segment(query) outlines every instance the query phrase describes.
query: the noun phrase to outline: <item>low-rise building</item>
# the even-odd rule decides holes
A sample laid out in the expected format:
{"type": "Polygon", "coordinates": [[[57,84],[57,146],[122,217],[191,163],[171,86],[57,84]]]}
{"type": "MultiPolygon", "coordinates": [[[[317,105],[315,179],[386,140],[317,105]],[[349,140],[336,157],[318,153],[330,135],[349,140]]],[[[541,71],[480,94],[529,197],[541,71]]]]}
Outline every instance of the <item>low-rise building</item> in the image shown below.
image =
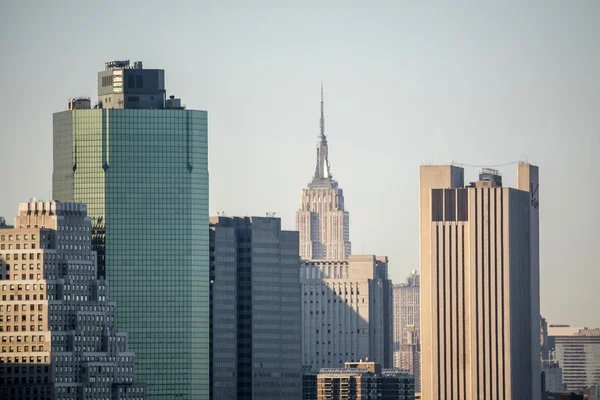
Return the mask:
{"type": "Polygon", "coordinates": [[[317,400],[340,400],[344,399],[367,400],[414,400],[414,377],[404,371],[395,368],[387,369],[382,369],[380,364],[373,362],[360,362],[345,362],[345,368],[321,368],[317,378],[317,400]]]}

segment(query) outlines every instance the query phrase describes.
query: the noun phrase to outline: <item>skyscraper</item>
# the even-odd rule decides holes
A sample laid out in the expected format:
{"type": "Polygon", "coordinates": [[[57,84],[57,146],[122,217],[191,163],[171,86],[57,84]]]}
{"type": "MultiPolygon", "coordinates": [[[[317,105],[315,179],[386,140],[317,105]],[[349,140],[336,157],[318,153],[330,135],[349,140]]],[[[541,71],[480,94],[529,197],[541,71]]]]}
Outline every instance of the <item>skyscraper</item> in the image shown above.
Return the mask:
{"type": "Polygon", "coordinates": [[[242,218],[212,217],[210,225],[211,264],[211,399],[301,399],[302,391],[300,284],[299,280],[300,258],[298,252],[298,233],[294,231],[282,231],[280,218],[262,217],[242,218]]]}
{"type": "Polygon", "coordinates": [[[420,294],[419,290],[420,286],[420,277],[414,270],[407,278],[405,283],[397,284],[393,285],[393,322],[394,344],[394,366],[410,372],[415,378],[415,390],[420,393],[420,294]]]}
{"type": "Polygon", "coordinates": [[[302,264],[300,279],[302,286],[303,364],[315,372],[324,367],[343,367],[345,362],[366,359],[382,364],[386,369],[392,366],[393,341],[392,326],[392,286],[388,276],[388,258],[371,255],[354,255],[346,260],[307,260],[302,264]]]}
{"type": "Polygon", "coordinates": [[[14,228],[0,228],[0,335],[3,341],[0,356],[0,399],[59,399],[108,398],[117,400],[144,399],[144,387],[135,380],[136,359],[134,354],[128,347],[128,333],[118,330],[115,319],[117,305],[111,297],[107,281],[97,278],[96,253],[91,250],[91,224],[84,204],[72,203],[44,202],[32,200],[20,205],[14,228]]]}
{"type": "Polygon", "coordinates": [[[538,227],[538,167],[521,163],[518,168],[518,189],[502,188],[502,178],[496,170],[483,170],[478,181],[464,188],[464,169],[454,166],[420,166],[420,251],[421,273],[421,391],[423,399],[540,399],[539,293],[538,227]]]}
{"type": "Polygon", "coordinates": [[[110,280],[113,295],[119,306],[117,317],[119,326],[128,332],[131,346],[138,356],[138,378],[147,384],[149,399],[188,399],[207,398],[209,394],[209,292],[207,118],[206,111],[186,110],[175,97],[165,98],[164,70],[144,70],[138,61],[132,67],[128,61],[106,62],[106,69],[98,74],[99,103],[92,109],[90,99],[75,99],[69,102],[69,110],[54,114],[54,152],[53,195],[56,200],[86,202],[92,221],[92,245],[99,255],[99,275],[110,280]]]}
{"type": "Polygon", "coordinates": [[[306,189],[302,189],[301,207],[296,214],[296,227],[300,234],[300,254],[303,259],[322,260],[320,259],[337,260],[348,258],[351,253],[351,246],[349,238],[349,214],[344,208],[344,201],[343,190],[339,188],[331,173],[328,155],[328,144],[325,134],[323,89],[321,86],[321,106],[320,133],[317,143],[317,162],[313,179],[306,189]]]}

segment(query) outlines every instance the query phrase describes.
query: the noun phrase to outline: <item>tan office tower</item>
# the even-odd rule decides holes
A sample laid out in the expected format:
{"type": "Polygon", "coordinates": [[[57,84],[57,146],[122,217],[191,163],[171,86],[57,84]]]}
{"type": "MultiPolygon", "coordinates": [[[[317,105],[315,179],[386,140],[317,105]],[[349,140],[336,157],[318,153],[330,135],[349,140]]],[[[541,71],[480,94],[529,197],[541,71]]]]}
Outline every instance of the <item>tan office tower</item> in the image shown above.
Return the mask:
{"type": "Polygon", "coordinates": [[[478,181],[464,187],[464,169],[454,166],[420,166],[420,246],[421,282],[421,398],[428,400],[458,399],[475,400],[497,399],[514,400],[540,398],[539,327],[539,266],[538,167],[520,163],[518,171],[518,189],[502,188],[502,179],[496,170],[483,169],[478,181]]]}
{"type": "Polygon", "coordinates": [[[341,260],[349,257],[351,253],[351,245],[349,239],[349,214],[344,208],[344,201],[343,190],[339,188],[331,173],[328,157],[328,145],[324,130],[323,90],[321,87],[321,106],[320,133],[317,144],[317,163],[312,182],[302,192],[301,208],[297,211],[296,220],[296,227],[300,234],[300,255],[302,259],[320,260],[324,259],[331,260],[341,260]]]}

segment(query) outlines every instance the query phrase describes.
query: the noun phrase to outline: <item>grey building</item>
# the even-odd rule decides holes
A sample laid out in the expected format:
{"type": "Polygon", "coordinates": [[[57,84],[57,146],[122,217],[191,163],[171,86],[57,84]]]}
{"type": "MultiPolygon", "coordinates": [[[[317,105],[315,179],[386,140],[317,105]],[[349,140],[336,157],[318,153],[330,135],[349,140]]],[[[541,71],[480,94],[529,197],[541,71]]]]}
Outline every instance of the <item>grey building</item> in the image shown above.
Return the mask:
{"type": "Polygon", "coordinates": [[[93,109],[89,99],[72,99],[66,111],[55,113],[53,119],[54,147],[53,195],[56,200],[86,203],[92,222],[92,247],[98,254],[99,275],[111,281],[112,294],[119,305],[117,315],[119,326],[128,332],[131,347],[137,353],[139,378],[147,384],[147,396],[152,399],[190,399],[207,398],[209,394],[209,278],[208,215],[207,112],[183,109],[178,99],[165,99],[164,70],[143,70],[140,63],[115,61],[106,63],[106,69],[98,74],[99,101],[93,109]]]}
{"type": "Polygon", "coordinates": [[[135,380],[136,357],[129,347],[127,333],[117,329],[116,313],[117,305],[110,294],[107,280],[97,278],[96,253],[91,250],[91,222],[84,204],[32,201],[21,204],[14,228],[0,229],[0,335],[2,343],[0,355],[0,399],[50,400],[101,399],[121,400],[145,398],[145,387],[135,380]]]}
{"type": "Polygon", "coordinates": [[[299,279],[300,259],[299,255],[298,232],[281,230],[281,219],[271,217],[248,217],[242,218],[212,217],[210,223],[211,336],[211,399],[301,399],[302,392],[301,321],[300,305],[301,301],[299,279]]]}

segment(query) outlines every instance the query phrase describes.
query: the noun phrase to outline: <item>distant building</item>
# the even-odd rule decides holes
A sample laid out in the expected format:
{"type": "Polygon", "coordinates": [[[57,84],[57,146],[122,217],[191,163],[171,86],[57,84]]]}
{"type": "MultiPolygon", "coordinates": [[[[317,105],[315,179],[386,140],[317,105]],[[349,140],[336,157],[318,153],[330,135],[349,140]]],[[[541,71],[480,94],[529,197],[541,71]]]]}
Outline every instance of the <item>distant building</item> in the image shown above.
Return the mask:
{"type": "Polygon", "coordinates": [[[541,372],[542,370],[542,392],[559,393],[567,390],[563,382],[562,370],[559,365],[557,361],[542,361],[541,372]]]}
{"type": "Polygon", "coordinates": [[[394,344],[394,357],[393,366],[407,371],[415,376],[415,380],[416,392],[420,391],[420,295],[419,291],[420,281],[419,276],[414,270],[407,278],[406,283],[396,284],[393,287],[393,322],[394,344]]]}
{"type": "Polygon", "coordinates": [[[509,400],[540,399],[541,387],[539,335],[539,194],[538,167],[522,163],[518,167],[518,189],[502,187],[502,178],[496,170],[482,169],[478,181],[465,187],[463,168],[452,165],[441,166],[423,165],[420,169],[420,209],[421,315],[428,317],[421,320],[421,395],[426,400],[454,398],[468,400],[499,398],[509,400]]]}
{"type": "Polygon", "coordinates": [[[128,332],[131,346],[137,355],[139,378],[147,384],[148,398],[154,400],[207,398],[209,394],[209,328],[208,170],[207,111],[185,109],[178,98],[166,98],[165,71],[160,69],[144,69],[141,62],[131,63],[127,60],[105,62],[105,69],[97,74],[98,102],[92,107],[90,99],[70,99],[67,110],[53,114],[53,196],[56,200],[86,203],[92,222],[92,249],[98,253],[98,276],[110,280],[113,295],[119,306],[118,321],[120,327],[128,332]]]}
{"type": "Polygon", "coordinates": [[[137,400],[145,398],[145,387],[135,381],[136,357],[129,347],[127,333],[118,330],[116,321],[117,305],[109,292],[108,282],[97,276],[96,253],[91,250],[91,223],[85,204],[73,203],[43,202],[34,200],[20,205],[14,228],[0,229],[0,333],[2,344],[0,355],[0,399],[86,399],[137,400]]]}
{"type": "Polygon", "coordinates": [[[302,399],[301,300],[299,279],[300,259],[298,252],[298,233],[294,231],[281,231],[281,219],[268,217],[212,217],[210,223],[211,337],[211,399],[302,399]]]}
{"type": "Polygon", "coordinates": [[[338,185],[331,174],[328,153],[328,145],[325,133],[323,99],[323,91],[321,87],[321,106],[320,133],[317,144],[317,161],[314,176],[307,188],[302,190],[301,207],[296,214],[296,226],[300,236],[300,254],[303,260],[336,260],[349,258],[351,251],[351,244],[349,238],[349,213],[345,211],[343,191],[338,185]]]}
{"type": "Polygon", "coordinates": [[[584,395],[579,393],[543,393],[542,396],[542,400],[584,400],[584,395]]]}
{"type": "Polygon", "coordinates": [[[579,326],[573,326],[561,324],[551,324],[548,328],[547,346],[550,360],[556,360],[556,353],[555,338],[558,336],[571,336],[576,334],[583,329],[587,329],[587,327],[579,326]]]}
{"type": "Polygon", "coordinates": [[[302,389],[302,400],[317,400],[317,372],[313,371],[312,370],[311,366],[303,366],[302,389]]]}
{"type": "Polygon", "coordinates": [[[548,340],[548,325],[546,319],[542,317],[540,317],[540,359],[543,360],[550,360],[550,354],[548,340]]]}
{"type": "Polygon", "coordinates": [[[362,400],[414,400],[414,377],[399,369],[382,369],[380,365],[375,362],[358,362],[346,362],[344,368],[324,368],[320,370],[317,379],[318,400],[341,400],[345,399],[362,400]]]}
{"type": "MultiPolygon", "coordinates": [[[[562,369],[563,377],[563,381],[568,391],[581,390],[587,387],[600,386],[600,329],[581,329],[576,333],[571,335],[559,336],[554,336],[556,360],[562,369]]],[[[564,333],[570,332],[565,329],[564,333]]]]}
{"type": "Polygon", "coordinates": [[[313,372],[325,367],[343,367],[346,362],[368,358],[387,367],[391,367],[393,350],[392,319],[392,291],[391,282],[388,278],[388,258],[371,255],[354,255],[346,260],[305,260],[302,265],[300,279],[302,286],[303,365],[310,366],[313,372]]]}
{"type": "Polygon", "coordinates": [[[600,400],[600,386],[594,386],[589,388],[588,389],[588,400],[600,400]]]}

